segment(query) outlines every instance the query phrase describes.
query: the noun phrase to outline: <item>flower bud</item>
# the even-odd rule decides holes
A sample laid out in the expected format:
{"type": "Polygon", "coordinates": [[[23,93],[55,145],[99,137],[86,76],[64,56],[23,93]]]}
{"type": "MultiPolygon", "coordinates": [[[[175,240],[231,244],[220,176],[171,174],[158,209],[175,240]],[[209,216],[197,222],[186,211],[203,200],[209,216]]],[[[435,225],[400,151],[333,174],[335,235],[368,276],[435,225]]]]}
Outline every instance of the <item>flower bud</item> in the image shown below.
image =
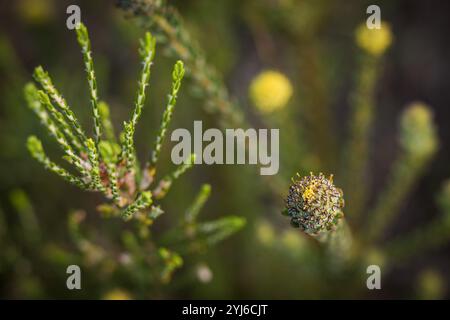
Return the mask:
{"type": "Polygon", "coordinates": [[[344,203],[342,190],[334,186],[332,176],[327,178],[321,173],[317,176],[311,174],[293,182],[290,187],[288,196],[286,200],[286,213],[291,219],[291,224],[296,227],[300,228],[308,234],[314,235],[322,231],[326,231],[333,230],[339,221],[343,216],[343,211],[344,203]]]}
{"type": "Polygon", "coordinates": [[[403,113],[401,119],[401,145],[408,153],[420,156],[427,156],[432,154],[436,151],[438,144],[438,140],[435,126],[432,117],[432,113],[430,107],[423,103],[415,102],[408,106],[406,110],[403,113]]]}

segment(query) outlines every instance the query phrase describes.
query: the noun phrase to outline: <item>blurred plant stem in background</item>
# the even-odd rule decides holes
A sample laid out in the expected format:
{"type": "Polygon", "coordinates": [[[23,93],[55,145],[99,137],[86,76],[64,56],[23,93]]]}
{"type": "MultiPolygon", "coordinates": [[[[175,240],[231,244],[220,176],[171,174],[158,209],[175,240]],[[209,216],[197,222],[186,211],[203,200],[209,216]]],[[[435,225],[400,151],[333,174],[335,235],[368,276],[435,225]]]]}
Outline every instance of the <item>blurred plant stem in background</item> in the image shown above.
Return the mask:
{"type": "Polygon", "coordinates": [[[30,202],[30,201],[23,190],[15,190],[10,193],[10,201],[13,206],[17,211],[20,220],[21,226],[24,232],[24,239],[31,247],[35,244],[41,241],[42,236],[38,220],[35,214],[34,209],[30,202]]]}
{"type": "Polygon", "coordinates": [[[374,117],[374,91],[379,72],[380,64],[377,58],[366,55],[362,55],[359,60],[358,66],[356,71],[355,88],[351,98],[352,112],[350,122],[350,135],[344,153],[344,162],[342,171],[343,185],[346,191],[347,205],[346,212],[352,217],[353,223],[357,223],[360,216],[366,204],[368,194],[368,189],[370,185],[368,170],[370,142],[374,117]]]}
{"type": "Polygon", "coordinates": [[[320,50],[312,39],[310,43],[300,45],[299,51],[300,68],[299,73],[302,79],[300,85],[304,87],[302,91],[304,94],[301,98],[305,100],[303,107],[305,108],[302,114],[310,124],[308,132],[311,151],[316,154],[320,164],[319,167],[323,170],[327,172],[333,171],[336,166],[337,156],[337,137],[333,133],[335,130],[332,111],[330,107],[330,101],[328,101],[329,93],[327,89],[326,79],[323,78],[321,70],[324,66],[320,62],[320,50]]]}
{"type": "Polygon", "coordinates": [[[369,212],[367,223],[365,227],[367,232],[366,237],[371,241],[376,241],[383,235],[386,228],[393,220],[405,198],[409,193],[417,180],[421,175],[429,162],[437,151],[438,145],[438,141],[436,129],[432,116],[432,111],[427,105],[420,103],[413,103],[405,109],[402,115],[400,131],[400,141],[402,150],[392,167],[387,185],[381,192],[378,198],[374,209],[369,212]]]}
{"type": "Polygon", "coordinates": [[[19,61],[18,57],[6,35],[0,34],[0,73],[6,77],[9,77],[12,82],[18,82],[23,81],[23,76],[25,72],[20,61],[19,61]]]}
{"type": "Polygon", "coordinates": [[[405,235],[399,236],[393,239],[390,243],[386,245],[385,251],[390,261],[395,262],[395,261],[404,262],[418,254],[439,246],[445,244],[450,238],[450,180],[447,180],[443,185],[442,189],[438,195],[437,201],[439,205],[441,212],[440,216],[427,224],[416,229],[405,235]]]}
{"type": "Polygon", "coordinates": [[[0,93],[2,97],[0,104],[2,110],[0,126],[0,165],[8,169],[8,171],[0,171],[0,179],[4,187],[14,188],[18,182],[23,181],[27,171],[27,162],[23,160],[24,150],[18,146],[22,144],[27,129],[31,126],[29,121],[24,116],[23,111],[27,112],[22,108],[17,108],[17,106],[23,103],[23,96],[17,92],[22,92],[22,88],[26,78],[26,71],[15,50],[10,40],[4,34],[0,34],[0,76],[1,80],[0,93]],[[13,167],[10,163],[14,163],[13,167]]]}
{"type": "Polygon", "coordinates": [[[359,56],[359,59],[354,84],[355,88],[351,96],[351,102],[350,133],[344,153],[344,162],[342,172],[344,179],[344,188],[347,192],[348,214],[354,219],[353,223],[357,224],[366,204],[370,182],[370,177],[367,172],[370,155],[369,153],[375,109],[375,93],[376,83],[382,71],[382,57],[385,51],[390,47],[392,40],[392,36],[390,27],[387,23],[383,22],[379,29],[369,29],[365,23],[359,25],[355,32],[355,37],[356,43],[362,52],[359,56]]]}
{"type": "Polygon", "coordinates": [[[435,248],[446,243],[450,238],[450,220],[448,216],[438,218],[424,226],[423,226],[416,230],[393,239],[391,243],[387,244],[385,248],[386,252],[386,255],[391,263],[398,262],[404,262],[421,253],[424,253],[433,248],[435,248]]]}

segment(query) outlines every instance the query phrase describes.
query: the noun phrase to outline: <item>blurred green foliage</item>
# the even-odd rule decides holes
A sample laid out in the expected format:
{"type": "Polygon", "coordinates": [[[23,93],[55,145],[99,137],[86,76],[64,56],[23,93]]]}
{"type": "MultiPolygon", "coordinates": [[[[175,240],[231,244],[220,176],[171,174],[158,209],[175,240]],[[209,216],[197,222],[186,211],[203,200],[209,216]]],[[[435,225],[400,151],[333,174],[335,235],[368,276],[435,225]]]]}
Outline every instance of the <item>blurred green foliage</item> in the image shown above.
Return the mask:
{"type": "MultiPolygon", "coordinates": [[[[165,95],[171,82],[171,67],[179,58],[185,62],[187,81],[179,96],[171,127],[192,128],[192,121],[201,119],[206,127],[280,127],[280,172],[276,177],[262,178],[253,166],[196,166],[173,185],[170,195],[159,203],[166,213],[156,220],[150,231],[109,218],[106,209],[101,217],[97,210],[101,197],[81,191],[42,169],[28,154],[25,145],[27,135],[35,134],[41,138],[51,159],[59,154],[58,148],[26,106],[22,91],[36,65],[45,65],[59,89],[73,105],[81,123],[88,133],[93,131],[89,95],[74,34],[65,28],[67,1],[43,0],[33,1],[19,0],[9,3],[1,14],[0,59],[0,296],[11,298],[239,298],[440,298],[448,296],[448,253],[428,250],[446,245],[450,235],[448,183],[438,189],[450,172],[434,170],[431,178],[426,175],[438,149],[438,138],[432,109],[437,106],[426,107],[430,114],[425,124],[403,105],[422,97],[410,96],[398,98],[384,84],[395,60],[404,57],[406,45],[396,32],[409,26],[397,16],[405,5],[403,1],[381,1],[382,18],[391,23],[394,36],[392,48],[380,57],[370,56],[355,44],[355,30],[364,20],[367,1],[340,2],[331,0],[165,1],[155,0],[79,1],[83,21],[90,29],[99,94],[109,105],[112,125],[118,129],[131,112],[140,65],[136,52],[136,40],[150,29],[157,38],[158,49],[147,102],[135,134],[137,158],[146,159],[148,147],[158,133],[165,95]],[[344,213],[355,239],[355,257],[349,265],[337,271],[332,267],[323,246],[289,225],[281,215],[291,178],[297,171],[303,176],[311,171],[335,174],[335,184],[343,189],[346,202],[344,213]],[[285,107],[269,114],[261,114],[248,99],[248,87],[254,77],[263,70],[278,70],[291,80],[293,95],[285,107]],[[82,268],[83,290],[76,292],[65,289],[66,266],[78,263],[82,268]],[[382,267],[383,289],[377,292],[366,289],[366,266],[376,263],[382,267]],[[225,213],[245,216],[248,225],[242,231],[206,252],[205,248],[228,234],[214,231],[242,227],[242,221],[225,213]],[[159,250],[145,238],[155,234],[161,246],[159,250]],[[193,223],[202,204],[204,221],[193,223]],[[381,131],[380,121],[393,127],[387,134],[381,131]],[[128,6],[147,4],[146,10],[134,11],[128,6]],[[155,259],[165,261],[153,268],[155,259]],[[378,142],[393,141],[385,147],[378,142]]],[[[172,172],[169,142],[161,151],[158,171],[172,172]]]]}

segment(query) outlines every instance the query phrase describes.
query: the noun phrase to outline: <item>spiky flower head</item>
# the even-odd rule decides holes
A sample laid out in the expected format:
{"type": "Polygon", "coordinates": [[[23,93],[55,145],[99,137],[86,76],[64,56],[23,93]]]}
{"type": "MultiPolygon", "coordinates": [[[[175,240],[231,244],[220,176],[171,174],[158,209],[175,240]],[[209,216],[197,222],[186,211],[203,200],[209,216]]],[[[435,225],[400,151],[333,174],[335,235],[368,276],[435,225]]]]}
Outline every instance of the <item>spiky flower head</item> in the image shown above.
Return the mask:
{"type": "Polygon", "coordinates": [[[361,23],[356,30],[355,36],[357,45],[369,54],[376,57],[380,56],[388,49],[392,42],[393,38],[390,25],[386,22],[382,22],[379,29],[369,29],[365,23],[361,23]]]}
{"type": "Polygon", "coordinates": [[[258,109],[260,111],[264,113],[269,113],[284,107],[292,96],[292,91],[293,91],[291,83],[285,75],[277,71],[269,70],[261,73],[253,79],[250,85],[249,92],[250,98],[253,103],[258,109]]]}
{"type": "Polygon", "coordinates": [[[291,224],[296,227],[300,228],[308,234],[315,235],[323,231],[329,231],[334,229],[338,222],[343,216],[343,211],[344,203],[342,190],[336,187],[333,183],[333,178],[331,174],[327,179],[321,172],[318,176],[311,174],[308,176],[303,177],[298,180],[293,180],[293,183],[290,187],[288,196],[286,200],[286,208],[285,212],[291,219],[291,224]]]}
{"type": "Polygon", "coordinates": [[[401,116],[401,144],[404,149],[411,154],[419,156],[427,156],[433,154],[436,150],[438,145],[438,141],[436,129],[433,119],[431,108],[426,104],[419,102],[414,102],[408,106],[401,116]]]}

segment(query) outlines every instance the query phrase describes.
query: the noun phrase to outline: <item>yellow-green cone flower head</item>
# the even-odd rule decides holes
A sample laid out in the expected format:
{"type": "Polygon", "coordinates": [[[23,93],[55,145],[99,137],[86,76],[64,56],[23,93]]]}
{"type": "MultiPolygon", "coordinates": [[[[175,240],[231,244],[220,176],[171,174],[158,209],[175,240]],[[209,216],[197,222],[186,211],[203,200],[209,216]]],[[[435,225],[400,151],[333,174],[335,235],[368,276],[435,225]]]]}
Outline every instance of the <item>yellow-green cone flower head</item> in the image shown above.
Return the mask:
{"type": "Polygon", "coordinates": [[[261,73],[253,79],[250,85],[249,92],[250,99],[257,109],[263,113],[269,113],[282,108],[287,104],[292,95],[293,91],[291,83],[285,75],[277,71],[269,70],[261,73]]]}
{"type": "Polygon", "coordinates": [[[408,106],[401,116],[401,146],[409,153],[418,156],[428,156],[434,153],[438,146],[438,139],[435,125],[434,125],[432,112],[430,107],[423,103],[419,102],[414,102],[408,106]]]}
{"type": "Polygon", "coordinates": [[[373,56],[381,56],[390,46],[393,40],[393,36],[392,34],[390,25],[386,22],[382,22],[380,28],[381,29],[369,29],[365,23],[361,23],[356,30],[356,42],[358,46],[369,54],[373,56]]]}
{"type": "Polygon", "coordinates": [[[333,230],[339,221],[343,216],[343,211],[344,203],[342,190],[336,187],[333,183],[332,175],[327,179],[321,172],[318,176],[311,174],[308,176],[303,177],[298,180],[294,180],[290,187],[288,196],[286,200],[286,208],[285,212],[291,219],[291,223],[294,227],[298,227],[307,233],[313,235],[323,231],[333,230]]]}

